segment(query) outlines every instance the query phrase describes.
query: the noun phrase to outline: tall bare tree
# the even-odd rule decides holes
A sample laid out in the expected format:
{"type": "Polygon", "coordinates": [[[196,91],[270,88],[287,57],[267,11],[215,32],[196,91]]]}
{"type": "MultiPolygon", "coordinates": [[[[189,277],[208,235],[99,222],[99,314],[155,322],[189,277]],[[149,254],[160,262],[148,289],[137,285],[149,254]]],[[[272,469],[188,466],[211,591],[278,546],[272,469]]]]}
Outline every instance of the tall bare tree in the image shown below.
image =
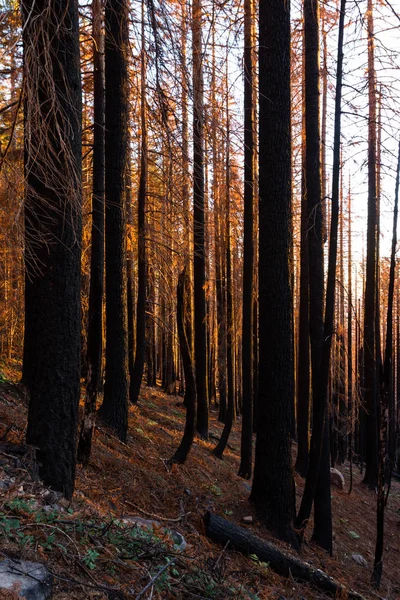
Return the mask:
{"type": "Polygon", "coordinates": [[[292,527],[295,513],[295,492],[291,459],[291,435],[294,388],[294,366],[293,351],[291,271],[289,262],[292,239],[291,204],[292,198],[291,149],[290,54],[290,19],[289,4],[276,0],[262,0],[260,4],[259,21],[259,359],[261,367],[259,374],[259,400],[255,465],[251,499],[269,527],[281,537],[295,543],[292,527]]]}
{"type": "Polygon", "coordinates": [[[241,449],[241,461],[239,469],[239,475],[247,479],[251,478],[252,471],[253,405],[254,401],[253,394],[253,298],[254,246],[253,220],[254,216],[254,112],[253,99],[253,39],[252,35],[253,7],[252,0],[245,0],[244,37],[244,214],[243,221],[244,227],[243,290],[242,349],[242,371],[243,393],[241,449]]]}
{"type": "Polygon", "coordinates": [[[197,396],[197,431],[203,438],[208,438],[209,416],[207,384],[206,317],[205,282],[205,186],[204,163],[204,117],[202,39],[202,0],[194,0],[192,4],[192,45],[193,67],[193,189],[194,257],[194,331],[195,369],[197,396]]]}
{"type": "Polygon", "coordinates": [[[122,441],[126,441],[128,414],[128,369],[127,306],[125,204],[125,181],[128,146],[128,81],[127,54],[129,37],[128,32],[128,5],[126,0],[106,0],[105,9],[105,180],[105,197],[106,201],[105,220],[106,252],[106,356],[104,398],[98,414],[114,430],[122,441]]]}
{"type": "Polygon", "coordinates": [[[25,259],[26,271],[25,286],[26,320],[24,361],[30,393],[27,435],[27,442],[37,448],[36,455],[39,462],[39,472],[45,483],[70,498],[74,488],[76,457],[76,445],[80,391],[80,317],[81,203],[82,199],[81,176],[81,80],[80,75],[78,1],[60,1],[52,4],[39,0],[22,2],[24,61],[25,129],[25,165],[26,184],[25,207],[25,259]]]}
{"type": "Polygon", "coordinates": [[[103,338],[103,298],[104,276],[104,246],[105,148],[104,144],[105,136],[105,86],[104,53],[103,12],[102,0],[93,0],[92,8],[93,64],[93,82],[94,88],[93,111],[93,159],[91,253],[87,343],[87,357],[88,373],[84,416],[81,427],[78,451],[78,461],[87,464],[89,460],[97,399],[101,386],[103,338]]]}

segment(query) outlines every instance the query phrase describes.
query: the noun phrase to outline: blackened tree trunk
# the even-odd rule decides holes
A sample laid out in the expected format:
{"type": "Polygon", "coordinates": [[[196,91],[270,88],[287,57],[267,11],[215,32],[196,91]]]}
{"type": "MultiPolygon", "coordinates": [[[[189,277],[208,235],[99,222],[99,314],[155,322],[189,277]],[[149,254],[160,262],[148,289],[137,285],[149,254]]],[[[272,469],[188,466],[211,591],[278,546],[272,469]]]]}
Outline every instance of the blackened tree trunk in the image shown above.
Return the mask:
{"type": "Polygon", "coordinates": [[[105,131],[104,127],[105,105],[104,85],[105,87],[104,56],[103,13],[101,0],[93,0],[92,10],[93,60],[94,99],[93,104],[94,115],[93,132],[93,179],[92,198],[91,261],[88,318],[87,347],[87,360],[88,374],[86,390],[84,418],[82,422],[78,447],[78,461],[86,465],[89,461],[96,408],[96,402],[101,386],[102,354],[103,322],[104,250],[104,184],[105,170],[104,163],[105,159],[104,148],[105,131]]]}
{"type": "Polygon", "coordinates": [[[147,304],[146,319],[146,342],[147,380],[146,382],[147,386],[154,387],[156,386],[155,341],[155,285],[153,269],[147,264],[147,299],[146,306],[147,304]]]}
{"type": "Polygon", "coordinates": [[[352,282],[352,255],[351,232],[351,192],[349,183],[348,200],[348,304],[347,327],[347,338],[348,342],[347,365],[348,374],[347,385],[347,401],[348,423],[348,457],[350,464],[350,473],[349,494],[352,490],[353,478],[353,451],[354,429],[355,420],[354,415],[353,390],[353,381],[357,378],[353,376],[353,308],[352,303],[353,299],[352,282]]]}
{"type": "Polygon", "coordinates": [[[39,474],[46,484],[70,498],[74,488],[79,399],[80,395],[80,279],[82,198],[81,181],[81,83],[80,76],[78,2],[61,0],[49,6],[45,1],[39,0],[33,4],[29,1],[22,2],[24,65],[25,127],[25,148],[24,163],[26,179],[25,212],[25,249],[27,320],[27,340],[24,357],[27,362],[27,379],[31,393],[28,417],[27,442],[37,448],[36,456],[39,463],[39,474]]]}
{"type": "MultiPolygon", "coordinates": [[[[393,352],[393,310],[395,275],[397,236],[398,201],[400,169],[400,142],[399,144],[397,172],[396,176],[392,242],[390,266],[386,331],[386,338],[383,380],[381,387],[380,422],[379,453],[378,487],[377,506],[377,532],[373,576],[373,581],[376,588],[380,587],[383,564],[384,526],[385,496],[385,478],[386,456],[388,437],[388,416],[392,419],[393,403],[392,368],[393,352]]],[[[387,484],[389,488],[393,460],[389,453],[389,476],[387,484]]]]}
{"type": "Polygon", "coordinates": [[[395,411],[396,415],[395,417],[396,421],[395,426],[395,465],[399,473],[400,471],[400,291],[397,289],[397,297],[396,336],[396,359],[395,363],[396,377],[396,394],[395,411]]]}
{"type": "Polygon", "coordinates": [[[128,330],[128,366],[130,381],[132,381],[134,366],[135,344],[135,317],[136,313],[135,306],[135,287],[134,264],[133,239],[134,224],[132,200],[131,156],[129,155],[127,160],[126,179],[126,197],[127,233],[127,254],[126,258],[127,280],[127,308],[128,330]]]}
{"type": "Polygon", "coordinates": [[[319,8],[317,0],[304,0],[305,84],[305,108],[306,156],[305,183],[308,209],[309,277],[309,322],[311,357],[313,417],[313,426],[310,447],[309,463],[302,501],[297,519],[297,526],[300,530],[300,537],[310,515],[318,478],[327,406],[326,397],[328,384],[323,398],[317,396],[321,361],[323,330],[324,267],[323,262],[323,221],[321,197],[321,176],[319,116],[320,108],[319,75],[319,8]]]}
{"type": "Polygon", "coordinates": [[[146,270],[145,213],[147,189],[148,166],[147,161],[147,129],[146,106],[146,55],[144,31],[144,1],[142,4],[142,40],[141,63],[141,150],[140,177],[138,195],[138,288],[136,312],[136,347],[134,367],[130,382],[129,394],[130,402],[137,404],[143,376],[146,348],[146,270]]]}
{"type": "Polygon", "coordinates": [[[256,433],[257,429],[258,412],[259,380],[259,356],[258,347],[259,349],[258,340],[258,302],[256,296],[253,301],[253,372],[253,433],[256,433]]]}
{"type": "MultiPolygon", "coordinates": [[[[340,156],[340,135],[344,21],[346,0],[341,0],[337,63],[332,188],[332,202],[328,275],[326,298],[325,319],[323,337],[320,342],[321,359],[315,365],[312,357],[313,411],[313,429],[311,442],[309,467],[301,505],[296,521],[301,537],[311,512],[313,498],[315,501],[314,540],[322,547],[332,553],[332,527],[329,452],[329,431],[327,415],[329,377],[331,360],[331,351],[334,322],[334,316],[339,208],[340,156]]],[[[309,65],[314,79],[310,83],[313,90],[310,109],[313,113],[311,132],[318,139],[318,80],[317,76],[318,66],[318,19],[317,4],[308,0],[305,4],[306,68],[308,59],[313,62],[309,65]],[[307,56],[308,50],[312,56],[307,56]],[[317,106],[313,105],[316,100],[317,106]]],[[[310,193],[310,182],[314,192],[318,191],[314,187],[320,171],[314,172],[315,179],[310,181],[313,174],[312,153],[311,149],[306,173],[307,181],[307,193],[310,193]]],[[[313,290],[311,286],[313,275],[311,268],[312,245],[310,241],[310,329],[312,333],[311,324],[313,290]]],[[[322,228],[320,222],[319,240],[322,246],[322,228]]],[[[323,299],[323,287],[317,291],[323,299]]],[[[323,265],[313,265],[322,271],[323,265]]],[[[314,140],[307,131],[307,139],[314,140]]],[[[311,218],[313,208],[309,203],[311,218]]],[[[313,349],[313,335],[311,335],[311,346],[313,349]]],[[[314,234],[310,231],[310,240],[314,234]]],[[[319,342],[315,336],[314,343],[319,342]]]]}
{"type": "Polygon", "coordinates": [[[295,508],[295,492],[291,456],[291,434],[294,387],[294,369],[292,333],[292,295],[289,259],[292,240],[291,223],[291,106],[290,97],[290,18],[289,5],[278,0],[264,0],[260,3],[259,24],[259,257],[259,362],[262,367],[259,372],[259,405],[255,465],[251,499],[268,526],[282,538],[293,542],[293,524],[295,508]]]}
{"type": "Polygon", "coordinates": [[[367,16],[368,38],[368,70],[369,104],[368,147],[368,213],[367,236],[367,251],[364,318],[364,390],[366,409],[366,468],[363,482],[373,489],[378,485],[378,436],[377,405],[378,397],[376,357],[376,314],[377,234],[377,200],[376,177],[376,88],[374,62],[374,31],[373,0],[368,0],[367,16]]]}
{"type": "Polygon", "coordinates": [[[127,65],[128,33],[128,5],[126,0],[106,0],[105,9],[105,71],[106,93],[105,122],[105,187],[106,209],[105,224],[106,246],[106,360],[104,398],[99,414],[105,423],[113,428],[122,441],[126,441],[128,418],[127,308],[125,205],[125,177],[128,147],[128,72],[127,65]]]}
{"type": "MultiPolygon", "coordinates": [[[[226,234],[226,272],[227,310],[227,410],[224,427],[219,441],[213,452],[215,456],[221,459],[229,438],[235,416],[234,379],[234,340],[233,299],[231,251],[230,210],[230,134],[229,130],[230,126],[229,119],[227,115],[227,138],[226,161],[226,207],[225,212],[226,234]]],[[[228,97],[229,95],[227,91],[227,109],[228,107],[228,97]]]]}
{"type": "Polygon", "coordinates": [[[253,402],[253,289],[254,254],[253,212],[254,198],[254,138],[253,73],[253,45],[252,32],[253,10],[252,0],[245,0],[244,41],[244,208],[243,291],[242,346],[242,381],[243,393],[241,447],[241,462],[239,468],[239,476],[250,479],[252,474],[253,402]]]}
{"type": "MultiPolygon", "coordinates": [[[[302,137],[302,187],[301,210],[301,235],[300,258],[300,292],[298,338],[297,385],[297,432],[298,450],[295,469],[302,477],[306,476],[308,467],[310,404],[310,352],[309,329],[309,278],[308,255],[308,205],[305,181],[306,159],[305,104],[305,87],[303,84],[302,137]]],[[[303,50],[303,65],[305,60],[305,54],[303,50]]],[[[303,79],[305,69],[303,67],[303,79]]]]}
{"type": "Polygon", "coordinates": [[[204,172],[204,115],[203,92],[202,41],[202,0],[194,0],[192,6],[192,44],[193,66],[193,195],[194,207],[193,211],[194,233],[194,335],[195,361],[195,371],[197,395],[197,431],[203,438],[208,438],[208,430],[209,412],[207,390],[206,323],[205,278],[205,195],[204,172]]]}
{"type": "Polygon", "coordinates": [[[179,275],[177,287],[177,326],[185,378],[185,396],[184,403],[186,407],[186,417],[184,434],[180,445],[171,459],[172,462],[183,464],[186,460],[193,442],[196,426],[196,388],[191,356],[191,351],[188,340],[187,330],[189,323],[186,317],[186,312],[190,304],[190,281],[186,268],[179,275]]]}

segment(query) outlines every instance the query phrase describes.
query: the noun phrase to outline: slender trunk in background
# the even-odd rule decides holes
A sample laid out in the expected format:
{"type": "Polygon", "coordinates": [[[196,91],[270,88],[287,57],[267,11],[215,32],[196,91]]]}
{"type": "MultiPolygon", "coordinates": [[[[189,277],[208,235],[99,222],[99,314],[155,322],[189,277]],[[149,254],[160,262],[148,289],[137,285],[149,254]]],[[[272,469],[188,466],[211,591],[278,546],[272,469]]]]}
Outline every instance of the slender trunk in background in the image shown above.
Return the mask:
{"type": "Polygon", "coordinates": [[[80,308],[81,273],[82,209],[81,117],[82,113],[79,49],[79,27],[78,2],[61,0],[50,5],[46,1],[38,0],[34,3],[24,0],[21,7],[24,62],[24,167],[26,181],[25,196],[25,294],[27,327],[24,354],[24,370],[30,390],[27,432],[27,442],[35,447],[40,479],[70,500],[74,489],[80,384],[81,313],[80,308]]]}
{"type": "Polygon", "coordinates": [[[349,180],[348,201],[348,283],[348,304],[347,327],[347,338],[348,342],[347,363],[348,376],[347,385],[347,401],[348,423],[348,459],[350,463],[350,473],[349,494],[352,490],[353,478],[353,453],[354,425],[355,421],[354,416],[353,389],[353,327],[354,313],[352,304],[353,300],[352,287],[352,270],[351,215],[351,197],[350,182],[349,180]]]}
{"type": "Polygon", "coordinates": [[[142,38],[141,61],[141,151],[140,174],[138,197],[138,288],[136,314],[136,347],[134,367],[132,376],[130,381],[129,398],[131,403],[136,404],[138,400],[143,376],[146,347],[146,242],[145,212],[146,204],[148,170],[147,157],[148,150],[147,137],[146,92],[146,54],[144,28],[144,0],[142,3],[142,38]]]}
{"type": "MultiPolygon", "coordinates": [[[[188,23],[187,6],[187,2],[182,2],[181,31],[182,58],[181,59],[182,83],[182,93],[181,97],[182,107],[182,190],[183,207],[184,227],[184,251],[186,271],[186,275],[189,279],[189,284],[192,280],[191,255],[191,237],[190,214],[190,207],[189,203],[190,197],[189,151],[188,104],[187,52],[188,23]]],[[[190,292],[187,301],[185,316],[187,324],[186,330],[189,347],[192,355],[193,329],[193,307],[192,288],[188,287],[190,292]]]]}
{"type": "Polygon", "coordinates": [[[347,422],[346,389],[346,362],[345,322],[344,295],[345,288],[344,279],[344,247],[343,243],[344,233],[344,203],[343,196],[344,194],[343,177],[341,177],[340,190],[340,210],[339,231],[340,235],[339,270],[338,311],[338,321],[339,325],[337,338],[338,346],[337,380],[338,400],[337,424],[338,440],[338,464],[342,465],[346,458],[346,454],[347,434],[346,436],[347,422]]]}
{"type": "Polygon", "coordinates": [[[204,438],[208,439],[209,421],[209,411],[207,393],[206,321],[205,278],[205,197],[204,168],[204,114],[203,91],[202,40],[202,0],[194,0],[192,6],[192,44],[193,66],[193,198],[194,205],[193,214],[194,238],[194,327],[195,369],[197,396],[197,432],[204,438]]]}
{"type": "Polygon", "coordinates": [[[147,386],[154,387],[156,386],[155,343],[155,285],[153,268],[147,264],[147,300],[146,323],[146,344],[147,366],[147,380],[146,382],[147,386]]]}
{"type": "MultiPolygon", "coordinates": [[[[379,461],[377,507],[377,532],[373,574],[372,578],[375,588],[379,589],[381,580],[383,564],[384,526],[385,496],[385,473],[388,437],[388,412],[391,418],[391,411],[393,395],[392,380],[393,340],[393,309],[396,259],[399,182],[400,172],[400,144],[399,142],[397,172],[396,176],[392,242],[390,266],[387,315],[386,328],[386,340],[383,382],[381,386],[381,401],[378,410],[380,425],[379,448],[379,461]]],[[[389,452],[389,477],[387,482],[389,494],[392,466],[392,460],[389,452]]]]}
{"type": "Polygon", "coordinates": [[[366,408],[366,468],[363,482],[371,488],[375,488],[378,483],[378,435],[377,404],[378,400],[376,340],[376,312],[377,236],[377,204],[376,171],[376,91],[374,59],[374,31],[373,0],[368,0],[367,16],[368,38],[368,77],[369,99],[368,150],[368,209],[367,242],[366,278],[365,291],[364,332],[364,393],[366,408]]]}
{"type": "Polygon", "coordinates": [[[324,4],[321,4],[321,9],[322,15],[321,22],[322,44],[322,66],[321,70],[322,88],[322,103],[321,126],[321,188],[323,229],[323,242],[325,243],[328,239],[328,233],[327,188],[326,161],[327,116],[328,84],[328,71],[327,62],[328,58],[327,43],[327,33],[325,29],[325,13],[326,9],[324,4]]]}
{"type": "MultiPolygon", "coordinates": [[[[302,85],[302,155],[301,206],[300,275],[300,298],[299,309],[297,379],[297,427],[298,449],[295,470],[303,477],[307,475],[309,446],[310,396],[310,353],[309,330],[309,277],[308,254],[308,205],[305,181],[306,159],[305,105],[305,85],[302,85]]],[[[303,81],[305,74],[305,66],[304,37],[303,38],[303,81]]]]}
{"type": "Polygon", "coordinates": [[[395,464],[397,468],[397,472],[400,472],[400,290],[397,289],[397,320],[396,326],[397,330],[396,335],[396,346],[397,350],[396,363],[396,408],[396,421],[395,428],[396,426],[395,437],[395,464]],[[397,463],[396,460],[396,454],[397,456],[397,463]]]}
{"type": "Polygon", "coordinates": [[[242,386],[243,390],[242,407],[241,462],[239,468],[239,476],[250,480],[252,473],[253,416],[253,287],[254,253],[253,211],[254,199],[254,139],[253,72],[253,43],[252,32],[253,10],[252,0],[245,0],[244,33],[244,216],[243,224],[244,228],[243,249],[243,271],[242,362],[242,386]]]}
{"type": "Polygon", "coordinates": [[[130,151],[128,155],[126,174],[126,196],[125,200],[126,204],[127,224],[127,251],[126,255],[127,281],[127,307],[128,329],[128,366],[130,381],[132,381],[134,367],[135,345],[135,278],[134,261],[133,240],[134,224],[132,200],[131,156],[130,151]]]}
{"type": "Polygon", "coordinates": [[[95,420],[96,402],[101,386],[103,322],[104,252],[104,200],[105,154],[104,150],[105,130],[104,126],[105,108],[104,38],[102,0],[93,0],[92,8],[93,64],[94,71],[93,76],[94,92],[93,107],[93,156],[92,211],[90,281],[88,317],[87,348],[87,362],[88,372],[85,401],[84,417],[81,426],[78,448],[77,461],[87,466],[91,450],[92,435],[95,420]]]}
{"type": "Polygon", "coordinates": [[[106,0],[105,11],[105,79],[106,86],[105,101],[105,188],[106,208],[105,212],[106,260],[106,365],[103,403],[99,410],[99,414],[105,423],[115,430],[121,440],[126,442],[128,419],[128,370],[127,307],[125,197],[126,172],[128,145],[128,116],[129,112],[128,65],[127,61],[129,37],[128,28],[128,5],[126,0],[106,0]]]}
{"type": "MultiPolygon", "coordinates": [[[[389,395],[388,416],[389,420],[388,425],[388,467],[387,472],[390,477],[395,467],[396,453],[396,382],[399,387],[399,382],[397,381],[395,376],[396,372],[396,355],[393,351],[396,346],[396,352],[400,351],[396,342],[396,336],[391,331],[392,341],[390,348],[392,352],[391,358],[392,370],[391,368],[392,377],[389,388],[389,395]]],[[[397,170],[397,176],[395,194],[395,209],[398,209],[399,180],[400,158],[400,143],[397,170]]],[[[391,322],[391,327],[393,328],[394,317],[392,315],[391,322]]],[[[388,367],[385,366],[384,374],[386,375],[388,367]]],[[[385,361],[387,353],[389,357],[388,349],[385,353],[385,361]]],[[[388,343],[386,340],[386,350],[388,347],[388,343]]],[[[391,299],[392,305],[394,302],[394,298],[391,299]]],[[[399,401],[399,397],[397,394],[397,402],[399,401]]],[[[396,281],[396,277],[394,275],[394,281],[396,281]]],[[[397,224],[397,216],[396,219],[396,226],[397,224]]],[[[396,231],[396,238],[397,236],[397,229],[396,231]]]]}
{"type": "Polygon", "coordinates": [[[291,435],[294,388],[294,362],[293,351],[291,271],[289,261],[292,238],[291,224],[292,196],[291,154],[290,21],[289,4],[276,0],[262,0],[260,4],[259,21],[259,260],[259,359],[261,367],[259,374],[259,400],[255,464],[251,498],[267,526],[281,538],[296,544],[293,528],[295,512],[295,490],[291,457],[291,435]]]}
{"type": "Polygon", "coordinates": [[[227,93],[227,136],[226,159],[226,202],[225,215],[226,237],[226,268],[227,316],[227,412],[224,427],[219,441],[213,452],[215,456],[221,459],[229,438],[235,415],[235,400],[234,396],[235,392],[234,385],[234,330],[233,307],[232,265],[231,254],[230,206],[230,188],[231,184],[230,179],[230,123],[228,109],[228,90],[227,93]]]}
{"type": "Polygon", "coordinates": [[[379,414],[380,390],[383,380],[383,363],[381,333],[381,328],[380,305],[381,300],[380,295],[380,218],[381,196],[381,94],[376,89],[376,97],[378,112],[376,126],[376,212],[377,216],[376,231],[376,275],[375,286],[376,284],[375,307],[376,355],[377,407],[377,416],[378,438],[379,436],[379,414]]]}

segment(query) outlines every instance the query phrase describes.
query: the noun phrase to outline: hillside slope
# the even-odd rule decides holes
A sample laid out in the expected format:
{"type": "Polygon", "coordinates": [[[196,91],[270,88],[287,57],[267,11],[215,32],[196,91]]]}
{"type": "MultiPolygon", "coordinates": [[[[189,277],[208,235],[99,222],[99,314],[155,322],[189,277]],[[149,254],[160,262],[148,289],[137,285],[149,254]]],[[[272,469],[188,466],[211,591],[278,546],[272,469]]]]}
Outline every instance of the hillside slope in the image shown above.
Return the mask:
{"type": "MultiPolygon", "coordinates": [[[[61,600],[76,598],[191,598],[308,599],[325,598],[323,593],[307,585],[274,574],[267,565],[211,543],[205,536],[203,516],[208,509],[289,550],[261,526],[249,500],[250,484],[237,476],[240,450],[240,423],[236,424],[223,460],[216,459],[211,452],[222,429],[213,411],[211,415],[211,437],[210,441],[196,440],[186,465],[169,467],[167,461],[176,449],[183,431],[184,413],[179,397],[166,395],[159,390],[143,386],[138,406],[129,408],[129,441],[123,445],[100,422],[96,428],[92,458],[87,471],[78,467],[75,495],[70,505],[43,487],[35,474],[34,450],[24,445],[27,410],[27,399],[16,383],[19,373],[10,371],[6,373],[10,380],[0,383],[0,483],[0,552],[5,555],[46,562],[55,576],[54,599],[61,600]],[[122,525],[122,519],[133,516],[158,522],[152,530],[122,525]],[[172,529],[182,534],[188,544],[183,553],[178,552],[164,529],[172,529]],[[244,516],[253,516],[253,523],[248,525],[243,522],[244,516]]],[[[375,494],[362,486],[359,471],[355,468],[352,494],[332,489],[334,521],[334,554],[331,558],[307,541],[300,556],[369,599],[380,597],[393,600],[400,598],[399,564],[400,542],[400,483],[393,482],[386,518],[384,569],[381,591],[377,594],[369,585],[372,570],[375,539],[375,494]],[[361,553],[368,566],[357,564],[351,557],[361,553]]],[[[296,475],[297,501],[301,497],[303,481],[296,475]]],[[[348,484],[349,468],[346,464],[342,469],[348,484]]]]}

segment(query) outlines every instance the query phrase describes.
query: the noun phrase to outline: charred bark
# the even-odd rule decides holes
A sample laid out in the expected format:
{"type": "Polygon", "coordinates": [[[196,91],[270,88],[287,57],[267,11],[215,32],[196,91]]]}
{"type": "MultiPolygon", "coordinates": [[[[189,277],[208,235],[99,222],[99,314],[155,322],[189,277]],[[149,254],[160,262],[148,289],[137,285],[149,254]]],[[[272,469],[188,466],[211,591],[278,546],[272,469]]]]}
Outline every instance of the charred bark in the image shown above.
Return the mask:
{"type": "Polygon", "coordinates": [[[184,464],[186,460],[193,442],[196,426],[196,388],[191,356],[191,351],[188,340],[187,329],[187,311],[190,306],[190,283],[189,276],[185,268],[179,275],[177,287],[177,322],[178,334],[181,351],[185,380],[185,397],[184,402],[186,409],[186,417],[184,433],[181,443],[171,459],[172,463],[184,464]]]}

